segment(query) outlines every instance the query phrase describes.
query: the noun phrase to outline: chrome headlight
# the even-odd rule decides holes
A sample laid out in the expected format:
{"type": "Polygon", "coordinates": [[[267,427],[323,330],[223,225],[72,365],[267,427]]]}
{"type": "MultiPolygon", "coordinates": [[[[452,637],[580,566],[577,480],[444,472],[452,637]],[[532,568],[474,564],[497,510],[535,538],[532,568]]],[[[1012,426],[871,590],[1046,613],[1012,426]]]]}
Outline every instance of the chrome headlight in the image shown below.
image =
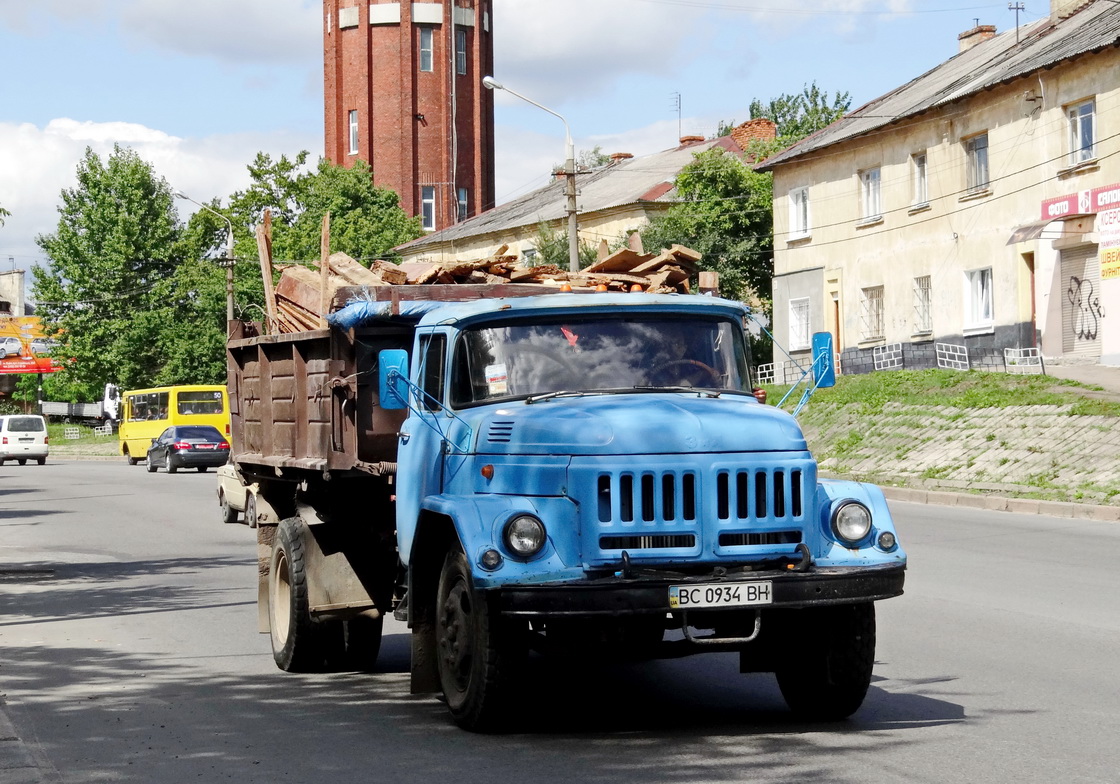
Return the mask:
{"type": "Polygon", "coordinates": [[[505,527],[503,536],[506,545],[512,553],[521,558],[529,558],[539,553],[544,546],[547,538],[544,524],[537,517],[530,515],[518,515],[510,520],[505,527]]]}
{"type": "Polygon", "coordinates": [[[848,501],[837,508],[833,515],[832,524],[833,531],[842,542],[855,543],[865,539],[871,530],[872,518],[871,514],[867,507],[857,501],[848,501]]]}

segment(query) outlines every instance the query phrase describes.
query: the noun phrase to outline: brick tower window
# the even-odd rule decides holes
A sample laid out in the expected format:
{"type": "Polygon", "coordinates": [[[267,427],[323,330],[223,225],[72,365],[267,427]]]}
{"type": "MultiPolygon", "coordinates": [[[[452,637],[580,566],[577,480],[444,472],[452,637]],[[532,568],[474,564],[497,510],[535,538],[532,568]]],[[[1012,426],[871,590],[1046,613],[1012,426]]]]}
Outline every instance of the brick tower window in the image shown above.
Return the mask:
{"type": "Polygon", "coordinates": [[[458,188],[458,220],[463,221],[468,217],[469,199],[468,188],[458,188]]]}
{"type": "Polygon", "coordinates": [[[422,228],[426,231],[435,231],[435,217],[436,199],[434,186],[422,186],[421,191],[421,199],[422,207],[421,211],[422,219],[422,228]]]}
{"type": "Polygon", "coordinates": [[[420,71],[425,72],[429,72],[433,71],[433,28],[429,27],[419,27],[419,44],[420,50],[419,57],[420,71]]]}
{"type": "Polygon", "coordinates": [[[464,75],[467,73],[467,35],[465,30],[461,29],[456,29],[456,66],[457,74],[464,75]]]}
{"type": "Polygon", "coordinates": [[[348,114],[349,128],[349,154],[356,154],[359,150],[359,138],[358,133],[359,127],[358,114],[358,110],[350,110],[348,114]]]}

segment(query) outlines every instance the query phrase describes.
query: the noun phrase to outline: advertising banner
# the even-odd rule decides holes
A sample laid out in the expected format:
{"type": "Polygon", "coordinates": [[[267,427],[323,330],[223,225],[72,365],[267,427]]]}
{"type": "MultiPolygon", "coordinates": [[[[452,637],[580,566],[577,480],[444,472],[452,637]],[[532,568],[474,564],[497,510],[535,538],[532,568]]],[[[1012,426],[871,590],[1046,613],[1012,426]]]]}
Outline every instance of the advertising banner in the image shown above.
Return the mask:
{"type": "Polygon", "coordinates": [[[63,370],[60,360],[51,356],[51,352],[57,347],[55,341],[46,337],[43,332],[40,319],[34,316],[0,317],[0,374],[21,373],[49,373],[63,370]]]}
{"type": "Polygon", "coordinates": [[[1098,213],[1096,225],[1099,241],[1100,276],[1102,280],[1109,279],[1120,279],[1120,209],[1112,209],[1098,213]]]}

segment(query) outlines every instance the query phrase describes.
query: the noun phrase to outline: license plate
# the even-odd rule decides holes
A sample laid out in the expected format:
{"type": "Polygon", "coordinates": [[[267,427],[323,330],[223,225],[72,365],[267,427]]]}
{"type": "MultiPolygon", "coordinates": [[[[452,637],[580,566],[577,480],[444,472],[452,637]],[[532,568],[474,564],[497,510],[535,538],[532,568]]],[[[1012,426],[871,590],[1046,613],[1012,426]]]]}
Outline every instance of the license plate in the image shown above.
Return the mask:
{"type": "Polygon", "coordinates": [[[681,609],[764,605],[772,603],[772,584],[769,580],[760,582],[675,585],[669,587],[669,604],[672,609],[681,609]]]}
{"type": "Polygon", "coordinates": [[[193,448],[200,449],[207,449],[211,450],[215,449],[215,444],[198,444],[193,448]]]}
{"type": "Polygon", "coordinates": [[[34,442],[34,438],[20,438],[19,441],[21,443],[32,443],[34,442]]]}

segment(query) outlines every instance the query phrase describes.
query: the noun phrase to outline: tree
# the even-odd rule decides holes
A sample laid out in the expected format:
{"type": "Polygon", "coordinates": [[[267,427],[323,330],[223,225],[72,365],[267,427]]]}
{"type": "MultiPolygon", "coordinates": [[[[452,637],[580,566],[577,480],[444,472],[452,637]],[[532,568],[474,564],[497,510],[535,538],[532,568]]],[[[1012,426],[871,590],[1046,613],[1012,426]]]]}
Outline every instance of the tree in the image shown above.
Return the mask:
{"type": "MultiPolygon", "coordinates": [[[[532,246],[537,253],[536,257],[532,260],[532,266],[551,265],[567,270],[570,265],[569,235],[567,230],[555,229],[551,228],[547,221],[542,221],[538,224],[536,234],[532,242],[532,246]]],[[[578,250],[581,270],[597,260],[597,248],[581,241],[578,250]]]]}
{"type": "Polygon", "coordinates": [[[374,186],[371,171],[365,162],[359,160],[350,168],[333,165],[324,159],[313,172],[301,171],[309,154],[304,150],[293,159],[282,156],[275,162],[267,154],[259,153],[249,168],[253,181],[248,189],[235,193],[231,198],[230,213],[236,223],[255,226],[266,208],[272,211],[273,257],[279,260],[319,260],[321,225],[324,214],[331,213],[330,246],[332,252],[343,252],[359,260],[394,259],[393,248],[423,234],[419,218],[406,216],[395,191],[374,186]]]}
{"type": "Polygon", "coordinates": [[[65,355],[75,360],[56,383],[74,385],[89,399],[99,399],[104,383],[111,380],[125,387],[150,385],[163,363],[159,338],[162,326],[176,321],[162,300],[181,260],[180,227],[168,185],[134,151],[117,145],[105,161],[88,147],[77,169],[77,187],[62,190],[57,231],[37,237],[37,243],[50,260],[48,265],[33,268],[33,292],[39,312],[48,328],[61,339],[65,355]]]}
{"type": "Polygon", "coordinates": [[[831,100],[827,91],[821,91],[814,82],[804,87],[802,93],[795,95],[783,94],[765,104],[756,99],[751,102],[749,109],[751,119],[767,118],[775,122],[778,140],[786,147],[827,126],[844,115],[850,107],[851,95],[847,92],[837,93],[831,100]]]}
{"type": "Polygon", "coordinates": [[[0,205],[0,227],[4,226],[6,217],[10,217],[11,213],[0,205]]]}

